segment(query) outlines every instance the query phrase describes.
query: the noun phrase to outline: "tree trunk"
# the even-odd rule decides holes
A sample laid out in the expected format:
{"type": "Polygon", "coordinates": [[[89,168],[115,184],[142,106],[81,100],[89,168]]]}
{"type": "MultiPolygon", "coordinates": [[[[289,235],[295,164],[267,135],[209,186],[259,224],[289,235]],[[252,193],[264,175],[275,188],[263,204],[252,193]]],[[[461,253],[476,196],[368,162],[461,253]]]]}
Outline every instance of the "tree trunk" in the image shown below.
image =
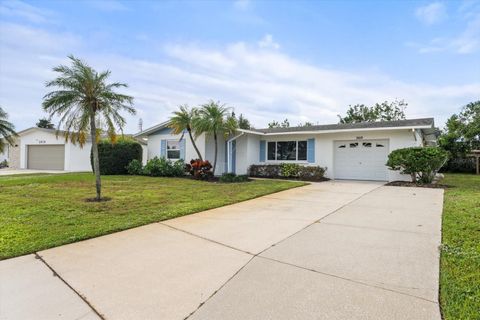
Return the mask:
{"type": "Polygon", "coordinates": [[[217,161],[218,144],[217,139],[217,133],[215,130],[213,134],[214,136],[215,147],[214,158],[214,162],[213,167],[212,174],[215,175],[215,172],[217,161]]]}
{"type": "Polygon", "coordinates": [[[96,136],[96,131],[95,116],[93,113],[90,118],[91,135],[92,143],[93,162],[94,172],[96,180],[96,200],[101,200],[101,183],[100,168],[99,161],[98,146],[96,136]]]}
{"type": "Polygon", "coordinates": [[[203,161],[203,159],[199,150],[196,144],[192,135],[191,128],[187,128],[187,130],[193,146],[195,150],[196,151],[199,158],[199,159],[203,161]]]}

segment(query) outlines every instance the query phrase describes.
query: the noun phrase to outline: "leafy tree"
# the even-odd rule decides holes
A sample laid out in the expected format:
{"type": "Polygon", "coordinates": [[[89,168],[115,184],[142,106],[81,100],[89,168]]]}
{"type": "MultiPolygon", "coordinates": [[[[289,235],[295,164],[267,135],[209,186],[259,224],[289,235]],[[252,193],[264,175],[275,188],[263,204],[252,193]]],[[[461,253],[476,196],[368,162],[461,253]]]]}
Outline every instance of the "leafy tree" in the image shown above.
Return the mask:
{"type": "Polygon", "coordinates": [[[448,171],[461,172],[468,172],[474,169],[474,162],[466,158],[466,155],[473,149],[480,149],[480,101],[475,101],[464,106],[458,114],[454,114],[447,120],[445,128],[442,132],[438,140],[440,147],[449,152],[450,156],[450,160],[444,169],[448,171]]]}
{"type": "Polygon", "coordinates": [[[0,107],[0,152],[3,152],[5,148],[6,143],[13,146],[15,142],[14,139],[17,135],[14,125],[8,121],[8,113],[6,112],[0,107]]]}
{"type": "Polygon", "coordinates": [[[97,137],[98,133],[97,122],[104,123],[110,138],[114,141],[116,127],[123,128],[126,123],[125,119],[119,112],[124,111],[134,115],[136,110],[132,107],[133,97],[118,93],[114,89],[127,87],[126,84],[117,82],[107,83],[111,71],[104,71],[99,73],[79,59],[69,55],[71,66],[62,65],[52,68],[59,76],[53,80],[46,83],[46,87],[55,89],[44,96],[43,109],[52,117],[56,115],[60,117],[58,128],[64,126],[66,133],[66,138],[83,146],[89,131],[92,142],[93,164],[96,181],[96,201],[101,200],[101,183],[97,137]]]}
{"type": "Polygon", "coordinates": [[[188,132],[190,139],[199,159],[203,160],[202,156],[196,144],[193,136],[194,132],[193,124],[198,116],[198,110],[195,108],[191,108],[187,105],[180,105],[178,111],[173,112],[173,116],[170,119],[170,123],[169,127],[173,129],[173,134],[178,134],[182,133],[182,137],[183,139],[183,134],[185,130],[188,132]]]}
{"type": "Polygon", "coordinates": [[[244,114],[240,114],[239,118],[238,119],[238,126],[240,129],[244,129],[247,130],[252,129],[252,127],[249,120],[242,115],[244,114]]]}
{"type": "Polygon", "coordinates": [[[212,174],[215,174],[216,164],[217,164],[218,146],[218,135],[223,134],[227,136],[235,131],[238,127],[238,122],[228,111],[230,110],[225,105],[221,105],[217,102],[211,101],[209,103],[202,105],[199,111],[199,117],[194,122],[194,126],[197,135],[203,133],[208,133],[213,135],[215,144],[214,159],[212,174]]]}
{"type": "Polygon", "coordinates": [[[275,120],[269,123],[268,126],[270,128],[286,128],[290,127],[290,124],[288,119],[285,119],[284,121],[280,123],[276,121],[275,120]]]}
{"type": "Polygon", "coordinates": [[[39,128],[54,129],[54,125],[55,124],[51,123],[50,119],[44,118],[40,119],[39,120],[36,124],[37,127],[39,128]]]}
{"type": "Polygon", "coordinates": [[[396,100],[392,102],[385,101],[381,103],[377,103],[373,106],[369,107],[363,104],[357,104],[353,106],[350,105],[346,113],[345,118],[338,115],[339,119],[339,123],[355,123],[364,122],[387,121],[401,120],[406,118],[405,115],[405,110],[408,105],[404,100],[396,100]]]}

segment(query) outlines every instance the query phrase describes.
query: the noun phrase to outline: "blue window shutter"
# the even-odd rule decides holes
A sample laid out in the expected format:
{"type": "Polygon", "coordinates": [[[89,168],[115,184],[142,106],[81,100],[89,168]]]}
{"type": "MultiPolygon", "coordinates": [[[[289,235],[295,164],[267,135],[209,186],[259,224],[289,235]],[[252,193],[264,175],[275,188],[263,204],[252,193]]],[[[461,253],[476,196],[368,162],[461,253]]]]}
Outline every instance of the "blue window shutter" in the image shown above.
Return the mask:
{"type": "Polygon", "coordinates": [[[314,163],[315,161],[315,139],[313,138],[307,140],[307,159],[308,163],[314,163]]]}
{"type": "Polygon", "coordinates": [[[181,139],[179,145],[180,143],[180,159],[184,160],[185,162],[185,155],[186,143],[186,139],[181,139]]]}
{"type": "Polygon", "coordinates": [[[167,152],[166,153],[167,149],[167,141],[163,139],[161,140],[160,153],[160,157],[162,157],[166,158],[167,152]]]}
{"type": "Polygon", "coordinates": [[[261,162],[265,162],[266,148],[266,141],[264,140],[260,140],[259,157],[259,161],[261,162]]]}

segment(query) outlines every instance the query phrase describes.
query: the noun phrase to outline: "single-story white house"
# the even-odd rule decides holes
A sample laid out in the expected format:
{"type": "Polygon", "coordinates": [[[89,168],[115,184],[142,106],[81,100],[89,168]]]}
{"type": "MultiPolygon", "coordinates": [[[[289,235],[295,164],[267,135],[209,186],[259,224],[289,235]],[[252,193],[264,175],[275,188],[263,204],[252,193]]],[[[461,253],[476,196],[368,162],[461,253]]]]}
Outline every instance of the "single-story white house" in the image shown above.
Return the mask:
{"type": "MultiPolygon", "coordinates": [[[[1,157],[7,160],[10,168],[19,169],[56,170],[60,170],[70,172],[75,172],[92,171],[90,159],[91,148],[92,144],[89,137],[82,148],[78,143],[75,144],[70,141],[65,139],[65,132],[52,129],[33,127],[19,132],[14,146],[9,146],[1,157]]],[[[144,161],[146,161],[146,146],[144,146],[144,161]]]]}
{"type": "MultiPolygon", "coordinates": [[[[216,174],[231,172],[238,174],[247,174],[249,166],[255,164],[263,164],[294,163],[327,167],[326,177],[333,179],[373,180],[384,181],[407,180],[411,178],[388,169],[385,164],[389,153],[396,149],[408,147],[432,145],[436,145],[436,131],[433,118],[423,118],[394,121],[371,122],[348,124],[334,124],[303,127],[257,129],[246,130],[239,128],[235,134],[225,138],[220,133],[216,174]]],[[[146,140],[148,147],[147,159],[157,156],[174,160],[183,159],[187,162],[198,157],[187,134],[181,135],[173,135],[167,121],[135,134],[135,138],[146,140]]],[[[214,141],[212,136],[203,134],[196,138],[196,143],[203,157],[213,164],[214,154],[214,141]]]]}

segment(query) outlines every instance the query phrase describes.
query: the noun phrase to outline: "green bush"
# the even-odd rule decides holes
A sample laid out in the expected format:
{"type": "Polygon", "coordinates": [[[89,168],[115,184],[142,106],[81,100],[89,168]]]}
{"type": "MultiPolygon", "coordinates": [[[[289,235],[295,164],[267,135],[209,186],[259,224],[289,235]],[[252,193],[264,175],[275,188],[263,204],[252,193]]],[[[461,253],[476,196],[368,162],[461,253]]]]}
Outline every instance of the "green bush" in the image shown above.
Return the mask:
{"type": "Polygon", "coordinates": [[[233,173],[225,173],[219,178],[220,182],[227,183],[243,182],[247,182],[249,179],[247,175],[237,175],[233,173]]]}
{"type": "MultiPolygon", "coordinates": [[[[131,161],[135,159],[141,162],[142,160],[142,146],[136,141],[132,139],[119,139],[117,142],[113,143],[109,141],[103,140],[98,143],[98,147],[100,168],[100,173],[103,175],[114,175],[127,174],[127,166],[131,161]]],[[[91,159],[92,167],[93,169],[93,154],[91,154],[91,159]]]]}
{"type": "Polygon", "coordinates": [[[403,174],[408,174],[412,177],[412,182],[419,183],[431,183],[439,169],[443,166],[448,159],[448,153],[443,149],[436,147],[412,147],[410,148],[397,149],[391,152],[388,157],[387,166],[392,170],[398,170],[403,174]]]}
{"type": "Polygon", "coordinates": [[[253,165],[249,166],[249,174],[251,177],[270,178],[290,178],[303,180],[316,181],[321,181],[328,180],[325,176],[326,168],[318,166],[305,166],[293,163],[283,163],[279,164],[253,165]]]}
{"type": "Polygon", "coordinates": [[[142,175],[143,173],[143,167],[142,162],[136,159],[134,159],[126,167],[128,174],[133,175],[142,175]]]}
{"type": "Polygon", "coordinates": [[[318,166],[300,166],[298,173],[298,177],[303,180],[320,180],[325,179],[324,174],[325,176],[326,168],[318,166]]]}
{"type": "Polygon", "coordinates": [[[283,177],[297,177],[301,166],[297,164],[293,163],[281,163],[280,166],[280,172],[283,177]]]}
{"type": "Polygon", "coordinates": [[[159,158],[155,157],[149,160],[143,169],[143,174],[145,175],[157,177],[179,177],[185,175],[185,166],[183,160],[178,160],[174,162],[168,160],[163,157],[159,158]]]}

